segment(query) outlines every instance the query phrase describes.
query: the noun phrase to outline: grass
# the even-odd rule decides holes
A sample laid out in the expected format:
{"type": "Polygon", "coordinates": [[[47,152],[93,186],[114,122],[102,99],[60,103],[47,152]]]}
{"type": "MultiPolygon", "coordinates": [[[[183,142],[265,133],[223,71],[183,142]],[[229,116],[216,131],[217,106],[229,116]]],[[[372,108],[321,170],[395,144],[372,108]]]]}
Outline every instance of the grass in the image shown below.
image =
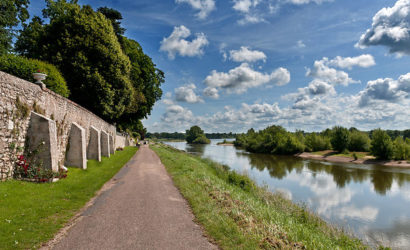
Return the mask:
{"type": "Polygon", "coordinates": [[[94,196],[96,192],[124,166],[135,153],[138,148],[128,147],[122,151],[118,151],[109,158],[103,157],[102,162],[98,162],[90,159],[87,164],[87,170],[83,170],[76,168],[69,168],[67,178],[54,183],[39,184],[13,180],[0,183],[0,249],[19,249],[38,248],[43,243],[49,240],[68,222],[70,218],[94,196]]]}
{"type": "Polygon", "coordinates": [[[172,177],[175,184],[190,204],[198,222],[203,225],[208,235],[223,249],[270,249],[274,248],[297,249],[362,249],[367,248],[358,240],[347,235],[340,230],[329,225],[317,216],[277,194],[272,193],[263,188],[258,187],[247,177],[228,170],[227,167],[199,157],[191,155],[164,145],[154,145],[150,147],[158,154],[172,177]]]}
{"type": "Polygon", "coordinates": [[[357,157],[359,159],[369,159],[369,156],[373,158],[375,158],[369,153],[371,152],[352,152],[338,153],[335,151],[331,151],[327,150],[325,151],[320,151],[312,152],[310,153],[314,155],[327,156],[339,156],[353,158],[355,153],[357,157]]]}

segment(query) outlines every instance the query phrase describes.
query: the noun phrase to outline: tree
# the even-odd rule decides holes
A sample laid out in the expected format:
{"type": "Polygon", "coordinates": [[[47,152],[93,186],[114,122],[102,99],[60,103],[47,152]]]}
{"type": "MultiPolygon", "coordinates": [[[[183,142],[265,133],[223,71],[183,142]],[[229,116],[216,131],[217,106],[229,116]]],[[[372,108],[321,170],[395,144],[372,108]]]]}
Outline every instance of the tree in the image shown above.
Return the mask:
{"type": "Polygon", "coordinates": [[[192,143],[205,144],[210,143],[209,139],[206,138],[203,130],[198,126],[193,126],[188,130],[186,130],[186,140],[188,143],[192,143]]]}
{"type": "Polygon", "coordinates": [[[331,145],[329,137],[324,136],[316,133],[311,133],[307,135],[306,134],[305,140],[306,150],[309,151],[320,151],[324,150],[331,149],[331,145]]]}
{"type": "MultiPolygon", "coordinates": [[[[393,143],[394,149],[394,159],[397,160],[405,160],[410,159],[410,144],[406,143],[406,142],[403,138],[399,136],[398,138],[397,136],[393,143]]],[[[409,141],[408,139],[407,141],[409,141]]]]}
{"type": "Polygon", "coordinates": [[[358,151],[365,152],[369,151],[370,147],[370,139],[367,133],[361,132],[357,130],[352,131],[351,129],[350,136],[350,140],[348,149],[351,151],[358,151]]]}
{"type": "Polygon", "coordinates": [[[393,155],[393,144],[391,139],[389,135],[384,131],[380,129],[377,129],[372,131],[372,138],[370,150],[372,154],[373,155],[379,159],[386,159],[384,160],[392,159],[393,155]]]}
{"type": "Polygon", "coordinates": [[[20,23],[22,23],[29,18],[29,14],[27,10],[29,2],[29,0],[1,0],[0,3],[0,55],[8,52],[11,48],[13,38],[16,34],[16,30],[12,29],[20,23]]]}
{"type": "Polygon", "coordinates": [[[118,11],[114,9],[106,7],[101,7],[96,10],[101,13],[105,16],[105,17],[111,21],[114,31],[118,39],[120,40],[120,39],[123,35],[125,31],[125,29],[121,27],[121,21],[119,21],[123,19],[122,14],[118,11]]]}
{"type": "Polygon", "coordinates": [[[71,99],[107,120],[112,122],[122,115],[129,106],[135,91],[130,81],[130,62],[128,58],[123,52],[115,33],[111,21],[100,13],[96,12],[88,5],[81,7],[74,1],[68,2],[64,0],[47,0],[47,6],[43,13],[45,17],[50,18],[50,23],[42,25],[43,30],[39,27],[40,23],[38,19],[35,20],[24,29],[19,39],[17,51],[29,57],[43,60],[52,63],[58,67],[66,80],[71,93],[71,99]],[[27,41],[32,41],[36,44],[35,48],[28,46],[27,41]]]}
{"type": "Polygon", "coordinates": [[[335,126],[333,129],[331,138],[331,142],[333,149],[339,152],[341,152],[345,151],[348,147],[350,140],[349,132],[348,129],[339,126],[335,126]]]}
{"type": "Polygon", "coordinates": [[[119,117],[118,122],[124,126],[129,126],[139,120],[145,118],[150,114],[155,102],[161,98],[162,94],[161,85],[164,81],[164,74],[161,70],[157,69],[155,64],[152,62],[151,58],[144,53],[139,43],[131,39],[125,37],[121,37],[121,43],[124,53],[129,57],[131,64],[130,75],[130,79],[133,89],[134,89],[131,103],[125,111],[122,116],[119,117]]]}

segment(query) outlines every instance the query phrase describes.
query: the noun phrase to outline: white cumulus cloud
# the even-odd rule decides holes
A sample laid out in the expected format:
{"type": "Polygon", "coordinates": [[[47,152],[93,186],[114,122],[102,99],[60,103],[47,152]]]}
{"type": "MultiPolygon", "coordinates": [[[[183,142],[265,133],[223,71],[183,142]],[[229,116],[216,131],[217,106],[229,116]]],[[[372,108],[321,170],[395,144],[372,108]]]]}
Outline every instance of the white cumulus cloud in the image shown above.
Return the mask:
{"type": "Polygon", "coordinates": [[[197,13],[197,17],[200,19],[205,19],[209,14],[211,12],[215,9],[215,1],[213,0],[177,0],[174,2],[179,3],[186,3],[190,5],[191,5],[191,7],[197,10],[199,10],[199,13],[197,13]]]}
{"type": "Polygon", "coordinates": [[[389,48],[390,53],[397,53],[400,55],[405,54],[410,55],[410,0],[398,0],[393,7],[381,8],[373,18],[372,25],[365,33],[361,35],[360,39],[356,45],[356,47],[364,48],[368,46],[379,45],[385,46],[389,48]]]}
{"type": "Polygon", "coordinates": [[[274,71],[270,74],[258,72],[253,69],[246,63],[242,63],[241,65],[235,68],[230,70],[227,73],[223,72],[218,72],[214,69],[211,73],[204,81],[207,86],[213,88],[222,89],[226,89],[228,93],[244,93],[248,88],[252,88],[257,87],[264,84],[271,83],[278,86],[287,84],[290,80],[290,74],[288,70],[284,68],[279,68],[274,71]]]}
{"type": "Polygon", "coordinates": [[[215,99],[218,99],[219,97],[219,92],[217,88],[212,87],[208,87],[204,89],[203,94],[208,97],[215,99]]]}
{"type": "Polygon", "coordinates": [[[174,59],[177,54],[181,56],[186,56],[190,57],[199,56],[203,54],[203,48],[209,43],[204,33],[197,33],[196,38],[191,41],[186,40],[191,34],[190,30],[182,25],[175,27],[173,31],[169,37],[165,38],[161,41],[160,51],[167,52],[170,59],[174,59]]]}
{"type": "Polygon", "coordinates": [[[306,75],[307,76],[317,79],[319,79],[333,85],[339,84],[347,86],[351,83],[357,83],[360,81],[356,81],[349,77],[348,73],[346,73],[346,72],[329,67],[329,62],[328,58],[324,57],[322,60],[318,60],[314,62],[314,65],[312,69],[308,69],[306,75]]]}
{"type": "Polygon", "coordinates": [[[176,101],[183,102],[194,103],[203,102],[202,98],[195,93],[195,92],[196,87],[195,84],[188,84],[183,86],[182,86],[175,89],[174,91],[175,93],[175,97],[176,101]]]}
{"type": "Polygon", "coordinates": [[[373,66],[376,64],[374,59],[372,55],[368,54],[364,54],[356,57],[342,57],[338,56],[333,59],[329,61],[329,65],[332,66],[345,69],[345,68],[350,69],[351,69],[355,66],[366,68],[373,66]]]}
{"type": "Polygon", "coordinates": [[[249,13],[251,7],[256,7],[260,2],[260,0],[234,0],[234,2],[233,9],[237,11],[245,13],[249,13]]]}
{"type": "Polygon", "coordinates": [[[267,58],[264,52],[256,50],[250,50],[248,47],[242,46],[241,47],[239,50],[231,50],[230,53],[230,60],[237,62],[254,62],[260,60],[266,61],[266,57],[267,58]]]}
{"type": "Polygon", "coordinates": [[[330,2],[334,0],[287,0],[288,3],[290,3],[298,5],[313,3],[320,4],[324,2],[330,2]]]}
{"type": "Polygon", "coordinates": [[[398,80],[394,80],[390,78],[381,79],[377,79],[373,81],[369,81],[365,89],[359,93],[360,99],[360,105],[365,106],[378,100],[382,100],[390,102],[397,102],[406,98],[410,98],[410,72],[405,75],[401,75],[398,80]]]}

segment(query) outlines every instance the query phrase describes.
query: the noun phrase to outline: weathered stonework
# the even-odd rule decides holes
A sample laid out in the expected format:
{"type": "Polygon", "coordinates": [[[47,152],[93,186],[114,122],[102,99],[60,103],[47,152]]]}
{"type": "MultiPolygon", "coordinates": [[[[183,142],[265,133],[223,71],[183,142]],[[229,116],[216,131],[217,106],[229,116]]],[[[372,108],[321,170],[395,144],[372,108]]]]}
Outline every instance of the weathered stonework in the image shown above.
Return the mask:
{"type": "Polygon", "coordinates": [[[115,147],[114,140],[112,135],[109,135],[110,152],[110,154],[114,154],[115,152],[115,147]]]}
{"type": "Polygon", "coordinates": [[[101,131],[96,128],[92,126],[89,128],[90,134],[89,142],[87,150],[87,159],[92,159],[96,160],[101,161],[101,138],[100,140],[101,135],[101,131]]]}
{"type": "Polygon", "coordinates": [[[69,139],[67,146],[65,165],[68,166],[78,167],[83,169],[87,169],[86,146],[86,132],[84,128],[75,123],[72,123],[69,139]]]}
{"type": "Polygon", "coordinates": [[[12,177],[13,173],[13,167],[15,163],[17,155],[22,154],[30,120],[30,112],[33,111],[55,121],[57,136],[57,166],[63,166],[66,156],[66,150],[68,142],[71,125],[73,122],[85,129],[87,147],[90,140],[90,127],[92,126],[99,130],[105,131],[113,137],[113,145],[117,145],[116,139],[119,138],[116,132],[116,127],[106,122],[91,112],[75,103],[47,89],[42,90],[39,86],[32,83],[0,71],[0,180],[12,177]]]}
{"type": "Polygon", "coordinates": [[[101,148],[101,155],[106,157],[110,157],[110,149],[109,138],[109,134],[104,131],[101,131],[101,144],[100,142],[101,148]]]}
{"type": "Polygon", "coordinates": [[[30,124],[27,133],[27,146],[26,150],[33,152],[38,152],[35,156],[36,159],[41,160],[43,168],[50,169],[54,172],[58,172],[58,159],[57,138],[56,123],[54,121],[34,112],[31,112],[30,124]]]}

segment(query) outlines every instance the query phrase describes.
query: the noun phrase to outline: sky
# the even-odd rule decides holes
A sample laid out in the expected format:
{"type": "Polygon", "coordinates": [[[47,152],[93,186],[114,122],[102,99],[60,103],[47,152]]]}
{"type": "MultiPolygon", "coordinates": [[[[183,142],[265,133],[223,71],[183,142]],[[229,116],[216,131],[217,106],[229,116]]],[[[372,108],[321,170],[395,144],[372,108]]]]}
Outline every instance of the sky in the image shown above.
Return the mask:
{"type": "MultiPolygon", "coordinates": [[[[271,125],[280,125],[289,130],[319,131],[337,125],[367,130],[378,128],[389,129],[410,129],[410,0],[155,0],[79,0],[79,4],[91,5],[94,9],[105,6],[114,8],[123,14],[122,26],[126,29],[125,35],[139,42],[145,51],[165,74],[162,99],[156,103],[149,117],[142,122],[149,132],[182,132],[194,125],[198,125],[207,132],[246,132],[249,128],[262,129],[271,125]]],[[[31,16],[40,14],[46,3],[41,0],[32,0],[29,10],[31,16]]]]}

